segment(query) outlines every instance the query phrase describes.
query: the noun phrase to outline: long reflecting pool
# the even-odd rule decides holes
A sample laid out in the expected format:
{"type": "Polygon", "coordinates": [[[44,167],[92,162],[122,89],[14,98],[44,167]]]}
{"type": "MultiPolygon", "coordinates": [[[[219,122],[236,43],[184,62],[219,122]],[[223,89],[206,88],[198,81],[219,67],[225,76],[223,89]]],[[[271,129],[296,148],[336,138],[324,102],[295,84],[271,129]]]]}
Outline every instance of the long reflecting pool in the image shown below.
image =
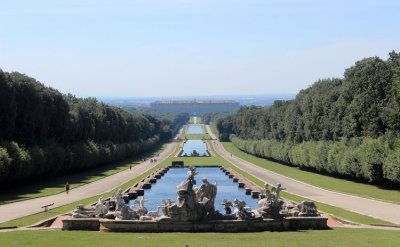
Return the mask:
{"type": "Polygon", "coordinates": [[[192,124],[188,125],[186,132],[188,134],[203,134],[205,133],[202,125],[198,124],[192,124]]]}
{"type": "Polygon", "coordinates": [[[203,140],[187,140],[183,145],[183,151],[180,156],[209,156],[209,154],[207,151],[207,147],[206,142],[205,144],[203,140]],[[197,152],[197,154],[194,154],[194,152],[197,152]]]}
{"type": "MultiPolygon", "coordinates": [[[[223,199],[227,199],[232,200],[237,199],[246,201],[248,207],[254,209],[258,208],[257,203],[257,199],[252,198],[250,195],[246,195],[244,188],[238,188],[238,184],[233,182],[233,180],[228,178],[218,167],[199,167],[195,170],[199,173],[196,177],[197,187],[201,187],[201,179],[205,176],[210,183],[217,182],[217,193],[215,201],[215,208],[222,213],[226,212],[221,204],[223,199]]],[[[157,180],[157,183],[153,184],[151,189],[145,189],[145,200],[147,200],[145,207],[150,211],[156,211],[158,206],[162,203],[162,200],[169,198],[175,202],[177,197],[176,188],[177,185],[187,178],[187,168],[171,168],[161,179],[157,180]]],[[[133,199],[128,204],[133,205],[133,199]]]]}

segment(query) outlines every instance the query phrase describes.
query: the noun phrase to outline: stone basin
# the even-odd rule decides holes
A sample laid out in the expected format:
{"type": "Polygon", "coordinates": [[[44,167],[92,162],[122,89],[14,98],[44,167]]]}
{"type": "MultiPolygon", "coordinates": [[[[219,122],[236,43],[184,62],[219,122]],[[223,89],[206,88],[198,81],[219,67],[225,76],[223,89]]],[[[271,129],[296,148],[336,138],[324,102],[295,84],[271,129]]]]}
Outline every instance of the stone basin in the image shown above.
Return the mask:
{"type": "Polygon", "coordinates": [[[194,222],[152,221],[128,220],[114,220],[100,219],[100,231],[113,232],[248,232],[271,231],[286,231],[307,230],[311,229],[316,230],[321,230],[328,229],[327,222],[327,218],[323,217],[286,217],[288,218],[277,220],[270,219],[256,220],[219,220],[194,222]]]}

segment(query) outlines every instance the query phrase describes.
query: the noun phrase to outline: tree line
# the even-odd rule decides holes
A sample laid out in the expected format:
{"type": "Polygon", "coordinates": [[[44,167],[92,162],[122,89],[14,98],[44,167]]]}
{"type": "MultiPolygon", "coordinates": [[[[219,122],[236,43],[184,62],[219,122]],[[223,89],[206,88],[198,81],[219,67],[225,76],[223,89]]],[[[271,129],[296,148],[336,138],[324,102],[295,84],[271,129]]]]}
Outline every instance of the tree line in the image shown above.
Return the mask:
{"type": "Polygon", "coordinates": [[[136,107],[132,106],[121,106],[122,109],[128,112],[135,114],[140,114],[149,115],[157,119],[161,119],[162,120],[163,132],[161,132],[167,135],[163,138],[169,139],[173,137],[173,136],[177,134],[182,125],[184,125],[188,123],[190,119],[190,117],[189,113],[185,112],[177,112],[165,113],[153,111],[149,108],[140,106],[136,107]]]}
{"type": "Polygon", "coordinates": [[[308,88],[299,92],[294,100],[286,101],[275,101],[271,107],[242,107],[234,114],[218,119],[216,124],[221,140],[230,140],[239,148],[249,153],[283,162],[290,165],[343,176],[362,179],[373,183],[400,184],[400,54],[392,51],[386,61],[376,57],[366,58],[359,61],[345,71],[343,78],[321,79],[308,88]]]}
{"type": "Polygon", "coordinates": [[[180,126],[188,122],[189,116],[177,114],[168,118],[159,118],[146,114],[129,113],[119,108],[110,106],[100,102],[93,98],[81,99],[69,94],[65,95],[56,90],[46,86],[32,78],[17,72],[8,73],[0,70],[0,183],[18,182],[28,178],[46,175],[57,175],[68,171],[84,169],[117,161],[134,156],[149,149],[161,141],[168,140],[180,126]]]}

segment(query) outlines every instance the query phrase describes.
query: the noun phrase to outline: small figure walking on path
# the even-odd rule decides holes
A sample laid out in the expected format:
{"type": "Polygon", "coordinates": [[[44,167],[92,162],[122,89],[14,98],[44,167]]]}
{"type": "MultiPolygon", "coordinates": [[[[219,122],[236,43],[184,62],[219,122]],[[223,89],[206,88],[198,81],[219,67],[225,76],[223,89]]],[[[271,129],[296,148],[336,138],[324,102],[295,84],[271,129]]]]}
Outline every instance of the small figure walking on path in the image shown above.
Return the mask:
{"type": "Polygon", "coordinates": [[[70,186],[68,182],[68,180],[65,185],[65,188],[66,194],[69,194],[70,186]]]}
{"type": "Polygon", "coordinates": [[[232,154],[229,155],[232,157],[232,154]]]}
{"type": "Polygon", "coordinates": [[[132,169],[132,165],[130,163],[129,168],[131,172],[132,169]]]}

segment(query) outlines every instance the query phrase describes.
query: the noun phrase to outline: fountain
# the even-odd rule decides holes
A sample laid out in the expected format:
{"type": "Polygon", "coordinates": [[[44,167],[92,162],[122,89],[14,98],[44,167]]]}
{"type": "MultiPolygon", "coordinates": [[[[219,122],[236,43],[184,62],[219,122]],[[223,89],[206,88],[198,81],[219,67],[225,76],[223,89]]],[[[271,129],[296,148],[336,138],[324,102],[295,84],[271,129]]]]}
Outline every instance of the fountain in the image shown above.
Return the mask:
{"type": "Polygon", "coordinates": [[[194,177],[198,174],[195,167],[189,167],[187,178],[176,186],[177,197],[175,201],[165,198],[155,211],[148,211],[145,205],[146,201],[143,196],[135,201],[131,206],[125,203],[121,189],[115,192],[108,202],[100,198],[96,205],[86,208],[80,205],[73,213],[71,219],[63,219],[63,230],[91,230],[137,232],[237,232],[251,231],[314,229],[327,229],[327,218],[320,216],[314,203],[306,201],[298,204],[280,198],[280,192],[285,189],[279,184],[270,188],[268,183],[260,194],[257,209],[248,208],[245,200],[233,199],[235,200],[224,199],[220,204],[224,205],[225,215],[214,208],[217,191],[217,183],[210,183],[204,176],[200,187],[195,187],[196,181],[194,177]],[[231,207],[235,208],[233,213],[231,207]]]}
{"type": "Polygon", "coordinates": [[[186,140],[188,141],[184,141],[183,144],[181,151],[178,155],[179,156],[188,156],[193,157],[206,156],[210,156],[210,154],[208,150],[207,143],[203,140],[186,140]]]}

